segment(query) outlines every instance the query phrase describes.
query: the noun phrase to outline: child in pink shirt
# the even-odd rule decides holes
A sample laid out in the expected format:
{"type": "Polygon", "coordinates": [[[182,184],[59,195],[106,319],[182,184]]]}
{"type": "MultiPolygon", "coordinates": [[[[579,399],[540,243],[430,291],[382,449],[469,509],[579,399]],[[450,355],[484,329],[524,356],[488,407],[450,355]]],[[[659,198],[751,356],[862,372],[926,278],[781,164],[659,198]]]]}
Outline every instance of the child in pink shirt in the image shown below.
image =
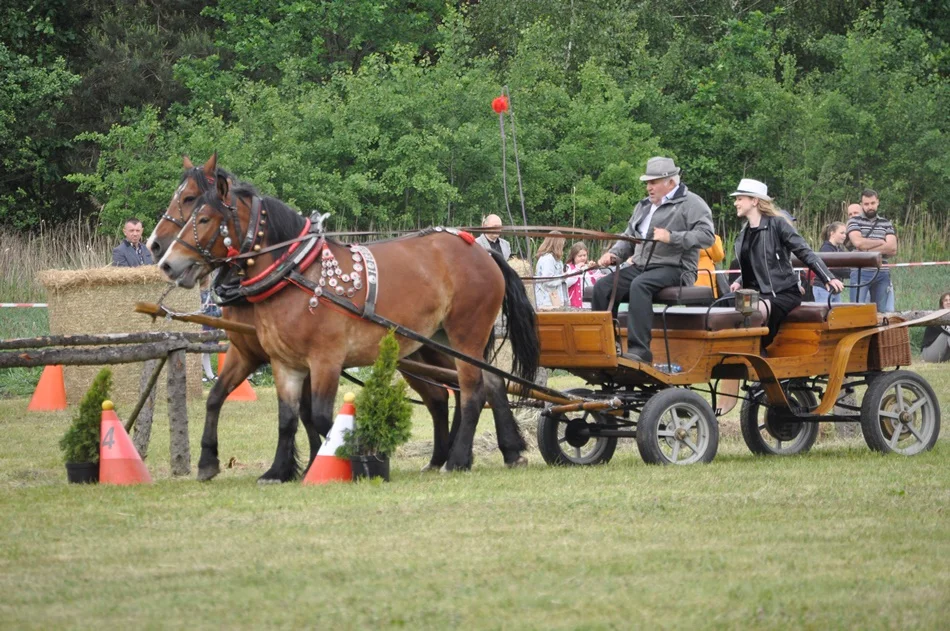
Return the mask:
{"type": "Polygon", "coordinates": [[[587,270],[582,274],[578,274],[565,279],[568,287],[568,296],[571,307],[583,308],[583,292],[586,287],[592,287],[598,279],[604,276],[603,272],[597,269],[588,269],[588,250],[585,242],[577,242],[571,248],[567,259],[566,272],[574,272],[581,269],[587,270]]]}

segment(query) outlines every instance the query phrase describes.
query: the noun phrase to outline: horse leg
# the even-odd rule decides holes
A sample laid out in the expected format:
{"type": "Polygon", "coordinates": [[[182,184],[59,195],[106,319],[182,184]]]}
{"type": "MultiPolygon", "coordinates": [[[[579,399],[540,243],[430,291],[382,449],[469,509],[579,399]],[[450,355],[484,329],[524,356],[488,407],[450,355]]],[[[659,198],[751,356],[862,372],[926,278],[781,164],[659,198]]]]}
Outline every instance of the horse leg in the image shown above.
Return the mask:
{"type": "Polygon", "coordinates": [[[330,368],[317,361],[311,362],[310,387],[306,394],[310,399],[311,421],[318,432],[328,437],[334,421],[334,404],[339,384],[340,375],[342,367],[330,368]],[[318,367],[317,371],[312,370],[314,366],[318,367]]]}
{"type": "Polygon", "coordinates": [[[447,461],[450,442],[448,427],[448,395],[444,388],[416,378],[410,374],[403,373],[403,376],[408,384],[421,398],[432,418],[433,424],[433,451],[429,462],[421,471],[437,470],[447,461]]]}
{"type": "Polygon", "coordinates": [[[295,369],[272,360],[279,401],[278,406],[279,429],[277,447],[273,464],[257,481],[262,484],[287,482],[294,479],[301,473],[295,441],[300,405],[302,386],[307,374],[305,370],[295,369]]]}
{"type": "Polygon", "coordinates": [[[466,470],[471,468],[473,444],[475,429],[486,398],[482,370],[464,362],[458,362],[459,383],[461,391],[461,417],[456,435],[452,441],[448,460],[443,467],[442,471],[466,470]]]}
{"type": "Polygon", "coordinates": [[[227,352],[225,364],[209,394],[206,404],[206,415],[201,444],[201,454],[199,458],[197,480],[202,481],[210,480],[220,473],[220,465],[218,455],[218,435],[217,430],[220,410],[228,395],[236,388],[259,366],[261,362],[247,358],[238,350],[236,346],[232,345],[227,352]]]}
{"type": "Polygon", "coordinates": [[[306,476],[322,444],[321,437],[325,437],[329,434],[330,426],[321,426],[314,417],[312,412],[311,381],[309,373],[303,384],[300,399],[300,420],[304,427],[308,437],[310,452],[309,460],[303,475],[306,476]]]}
{"type": "Polygon", "coordinates": [[[487,397],[492,409],[498,444],[499,448],[503,455],[504,461],[509,468],[527,465],[527,459],[522,455],[527,446],[512,412],[504,382],[499,376],[483,371],[483,376],[487,397]]]}

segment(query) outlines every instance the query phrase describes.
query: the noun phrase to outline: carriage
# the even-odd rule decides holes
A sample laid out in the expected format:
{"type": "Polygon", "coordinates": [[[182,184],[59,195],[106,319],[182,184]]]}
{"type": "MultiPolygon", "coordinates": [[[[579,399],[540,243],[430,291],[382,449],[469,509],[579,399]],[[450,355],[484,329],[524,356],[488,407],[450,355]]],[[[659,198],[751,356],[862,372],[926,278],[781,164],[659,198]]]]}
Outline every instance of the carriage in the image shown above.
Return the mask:
{"type": "MultiPolygon", "coordinates": [[[[324,217],[316,213],[308,221],[280,200],[263,196],[216,167],[216,155],[198,168],[185,158],[183,178],[148,243],[167,279],[186,288],[214,269],[227,268],[241,299],[230,306],[232,321],[203,322],[231,330],[229,358],[208,399],[198,479],[212,479],[220,470],[217,455],[217,417],[228,392],[264,361],[272,362],[280,401],[278,451],[262,481],[287,481],[297,475],[295,436],[298,414],[309,434],[312,459],[332,421],[332,407],[342,368],[368,364],[385,329],[395,330],[408,352],[419,350],[419,361],[404,358],[400,366],[432,414],[435,438],[430,468],[469,469],[475,425],[484,402],[491,402],[500,449],[508,466],[523,465],[526,446],[510,411],[504,389],[548,404],[537,427],[540,450],[547,463],[585,465],[609,462],[621,437],[635,438],[644,461],[657,464],[709,463],[717,454],[719,434],[717,418],[742,401],[740,418],[744,440],[755,454],[792,454],[807,451],[816,441],[819,421],[860,421],[867,444],[874,450],[912,455],[931,448],[939,435],[940,409],[932,388],[917,373],[896,369],[910,364],[909,328],[950,314],[949,309],[910,321],[886,320],[869,304],[804,304],[790,313],[772,344],[763,353],[764,320],[748,294],[731,307],[712,299],[711,288],[687,286],[663,289],[655,298],[652,351],[659,363],[650,365],[625,360],[626,333],[611,312],[546,312],[535,315],[516,272],[498,255],[479,249],[469,231],[439,227],[364,246],[344,245],[322,229],[324,217]],[[491,331],[499,309],[506,317],[515,361],[509,373],[478,358],[491,347],[491,331]],[[584,379],[591,388],[560,392],[531,382],[536,365],[564,369],[584,379]],[[451,382],[459,384],[458,423],[448,430],[448,396],[438,384],[451,382]],[[866,388],[860,407],[841,396],[866,388]],[[387,276],[386,290],[377,294],[378,270],[387,276]],[[744,382],[743,394],[726,386],[744,382]]],[[[881,267],[879,253],[819,254],[831,267],[881,267]]],[[[157,305],[145,305],[144,313],[174,317],[157,305]]]]}
{"type": "MultiPolygon", "coordinates": [[[[768,328],[759,310],[741,297],[733,308],[713,299],[709,287],[670,287],[655,296],[651,349],[656,362],[652,365],[625,360],[626,332],[610,312],[542,312],[537,315],[542,367],[565,370],[583,379],[591,387],[566,393],[584,400],[550,405],[542,415],[537,428],[538,446],[546,462],[553,465],[590,465],[609,462],[620,438],[635,438],[642,458],[650,464],[687,464],[712,461],[720,442],[717,417],[729,412],[741,399],[740,426],[744,441],[754,454],[785,455],[807,452],[817,440],[820,422],[859,422],[868,447],[879,452],[912,455],[930,449],[939,437],[940,407],[931,385],[917,373],[899,368],[911,364],[909,328],[948,313],[938,312],[912,322],[884,318],[873,304],[805,302],[789,314],[765,355],[759,345],[768,328]],[[736,379],[745,382],[741,394],[725,386],[736,379]],[[860,405],[853,404],[855,391],[865,390],[860,405]]],[[[829,267],[881,267],[878,253],[821,253],[829,267]]]]}

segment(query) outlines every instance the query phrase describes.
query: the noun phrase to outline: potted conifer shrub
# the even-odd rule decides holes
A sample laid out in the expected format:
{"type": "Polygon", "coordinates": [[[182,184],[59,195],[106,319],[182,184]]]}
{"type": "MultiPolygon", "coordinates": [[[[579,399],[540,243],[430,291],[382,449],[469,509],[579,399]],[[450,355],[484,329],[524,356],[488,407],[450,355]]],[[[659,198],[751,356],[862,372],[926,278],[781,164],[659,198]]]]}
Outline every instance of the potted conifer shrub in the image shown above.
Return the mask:
{"type": "Polygon", "coordinates": [[[337,455],[351,458],[354,479],[378,477],[389,482],[389,459],[398,446],[408,441],[411,434],[411,407],[406,397],[407,384],[401,379],[394,379],[397,368],[399,348],[394,332],[390,331],[379,343],[380,353],[362,390],[358,395],[355,402],[356,412],[353,430],[346,433],[337,455]]]}
{"type": "Polygon", "coordinates": [[[111,387],[112,374],[110,369],[104,368],[96,376],[91,386],[82,399],[77,415],[73,418],[70,426],[59,442],[67,472],[67,478],[70,483],[97,483],[99,475],[99,438],[101,419],[102,402],[109,398],[109,391],[111,387]]]}

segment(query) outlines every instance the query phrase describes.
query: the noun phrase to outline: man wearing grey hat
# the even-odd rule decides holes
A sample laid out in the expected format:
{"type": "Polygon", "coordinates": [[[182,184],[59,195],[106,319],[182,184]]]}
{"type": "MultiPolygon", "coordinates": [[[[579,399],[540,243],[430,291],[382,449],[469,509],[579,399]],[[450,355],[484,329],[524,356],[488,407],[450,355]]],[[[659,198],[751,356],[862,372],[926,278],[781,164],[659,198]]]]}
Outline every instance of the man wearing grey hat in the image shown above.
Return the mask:
{"type": "MultiPolygon", "coordinates": [[[[653,157],[648,160],[645,174],[639,178],[646,184],[647,196],[636,205],[623,235],[648,240],[635,245],[627,241],[618,241],[597,263],[602,266],[619,264],[633,254],[633,264],[615,272],[619,277],[615,304],[628,301],[628,352],[623,355],[628,360],[652,364],[653,357],[650,350],[653,296],[660,290],[668,286],[691,285],[696,281],[699,251],[714,244],[714,228],[710,209],[703,199],[691,192],[680,181],[680,170],[671,158],[653,157]]],[[[596,311],[607,311],[614,282],[614,274],[610,274],[597,282],[593,291],[592,308],[596,311]]]]}

